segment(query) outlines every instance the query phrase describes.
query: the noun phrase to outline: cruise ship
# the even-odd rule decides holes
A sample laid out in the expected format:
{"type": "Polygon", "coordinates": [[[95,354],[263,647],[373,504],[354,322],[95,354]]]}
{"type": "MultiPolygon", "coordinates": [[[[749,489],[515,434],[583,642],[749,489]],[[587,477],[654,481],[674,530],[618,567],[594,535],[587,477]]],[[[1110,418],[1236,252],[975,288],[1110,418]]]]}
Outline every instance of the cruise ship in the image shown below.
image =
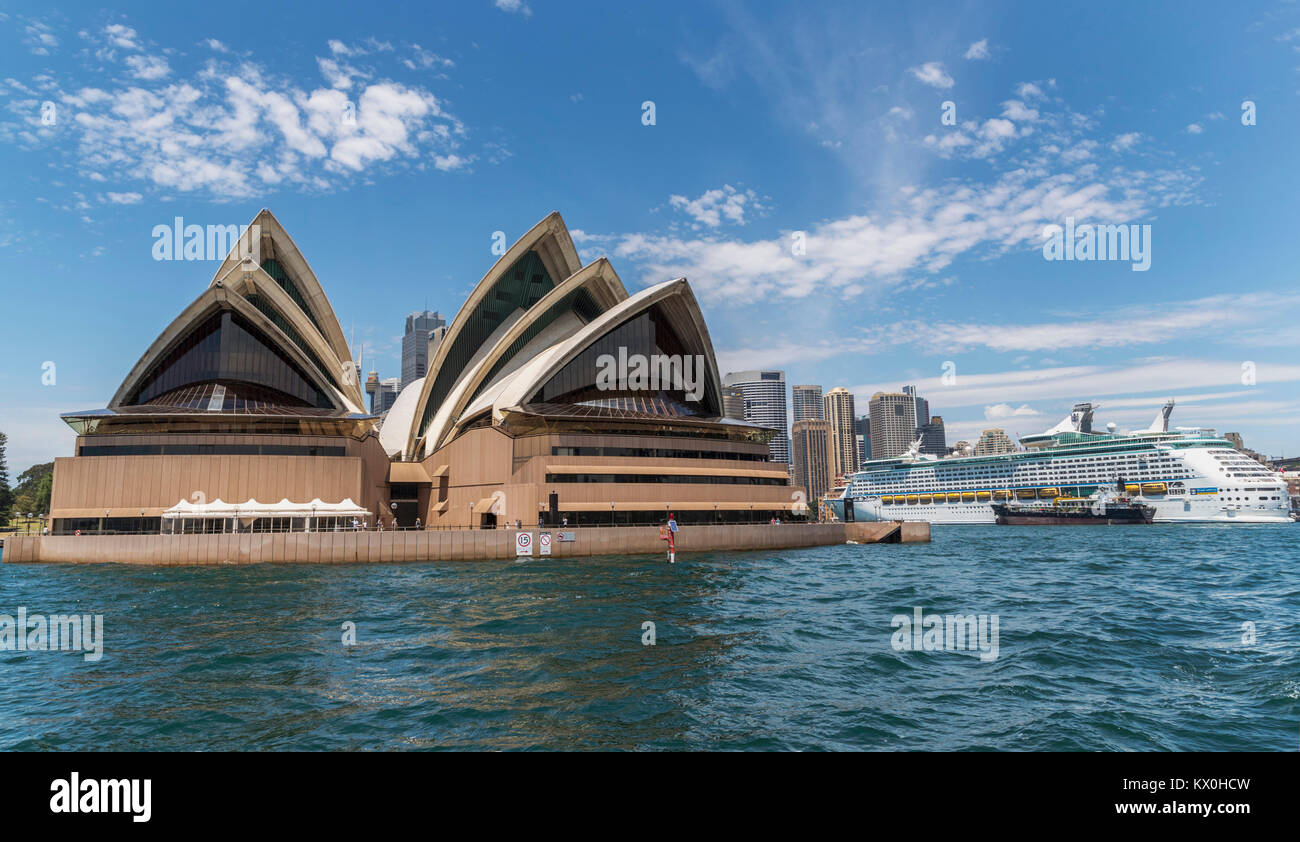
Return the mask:
{"type": "Polygon", "coordinates": [[[1174,404],[1172,400],[1163,406],[1148,429],[1120,434],[1112,422],[1104,432],[1092,430],[1094,404],[1077,403],[1067,417],[1047,432],[1020,438],[1025,450],[1009,453],[941,458],[920,452],[919,438],[902,456],[868,461],[828,503],[838,518],[845,520],[913,520],[934,523],[996,523],[992,504],[1009,501],[1048,506],[1057,497],[1084,497],[1123,480],[1126,492],[1155,509],[1154,522],[1289,522],[1289,499],[1285,483],[1274,473],[1237,450],[1211,428],[1168,428],[1174,404]]]}

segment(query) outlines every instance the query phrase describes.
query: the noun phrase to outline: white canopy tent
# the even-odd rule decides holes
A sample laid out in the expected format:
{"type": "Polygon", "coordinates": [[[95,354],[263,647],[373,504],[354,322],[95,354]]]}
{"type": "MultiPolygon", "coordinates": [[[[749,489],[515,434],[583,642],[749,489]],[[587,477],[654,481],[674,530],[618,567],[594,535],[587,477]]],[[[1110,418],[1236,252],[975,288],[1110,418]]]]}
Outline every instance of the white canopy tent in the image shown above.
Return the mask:
{"type": "Polygon", "coordinates": [[[364,524],[372,514],[357,505],[350,497],[336,503],[329,503],[316,498],[306,503],[295,503],[286,498],[276,503],[264,503],[253,499],[240,503],[229,503],[218,498],[208,502],[194,503],[183,499],[162,513],[163,521],[190,519],[237,520],[246,526],[261,518],[303,519],[306,529],[311,531],[313,518],[318,524],[322,518],[350,520],[354,518],[364,524]]]}

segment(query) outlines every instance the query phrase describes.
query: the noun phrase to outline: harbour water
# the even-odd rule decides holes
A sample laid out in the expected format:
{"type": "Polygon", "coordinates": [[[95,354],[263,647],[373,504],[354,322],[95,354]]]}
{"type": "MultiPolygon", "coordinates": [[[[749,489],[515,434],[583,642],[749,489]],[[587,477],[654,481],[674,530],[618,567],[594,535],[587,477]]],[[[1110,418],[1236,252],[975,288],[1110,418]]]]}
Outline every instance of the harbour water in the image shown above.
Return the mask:
{"type": "Polygon", "coordinates": [[[0,750],[476,749],[1295,750],[1300,726],[1300,581],[1295,526],[1157,525],[1142,527],[935,526],[930,544],[836,546],[774,552],[712,553],[665,564],[661,555],[402,565],[268,565],[180,568],[103,565],[0,565],[0,614],[103,614],[104,656],[94,662],[74,652],[0,652],[0,750]],[[916,610],[998,616],[998,658],[983,661],[975,651],[897,651],[891,618],[916,610]],[[356,623],[356,645],[342,643],[346,622],[356,623]],[[643,644],[646,621],[654,623],[655,646],[643,644]]]}

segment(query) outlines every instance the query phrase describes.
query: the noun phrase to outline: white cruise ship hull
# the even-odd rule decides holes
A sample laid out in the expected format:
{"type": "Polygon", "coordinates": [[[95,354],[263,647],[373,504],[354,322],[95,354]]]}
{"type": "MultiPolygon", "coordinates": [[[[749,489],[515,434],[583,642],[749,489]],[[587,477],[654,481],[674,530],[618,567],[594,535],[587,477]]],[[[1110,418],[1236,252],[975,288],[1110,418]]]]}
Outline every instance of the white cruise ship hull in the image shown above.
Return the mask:
{"type": "Polygon", "coordinates": [[[996,523],[992,504],[1004,500],[1034,505],[1051,505],[1054,497],[1084,496],[1123,481],[1130,495],[1155,509],[1154,522],[1290,523],[1290,499],[1285,482],[1276,474],[1233,448],[1232,444],[1208,430],[1197,429],[1176,431],[1150,430],[1127,434],[1057,431],[1040,437],[1036,447],[1005,453],[937,459],[912,452],[901,457],[868,461],[848,480],[841,499],[827,500],[837,517],[844,519],[845,500],[852,500],[854,521],[912,520],[933,523],[996,523]]]}
{"type": "MultiPolygon", "coordinates": [[[[877,501],[861,499],[854,501],[854,513],[856,521],[923,521],[934,524],[979,523],[995,524],[995,516],[990,503],[957,503],[925,506],[901,504],[884,507],[877,501]]],[[[1143,498],[1142,502],[1155,508],[1154,523],[1203,523],[1208,522],[1231,523],[1286,523],[1291,521],[1288,509],[1231,509],[1211,501],[1187,501],[1191,505],[1186,508],[1183,501],[1165,501],[1143,498]]],[[[843,501],[829,501],[838,519],[843,519],[843,501]]]]}

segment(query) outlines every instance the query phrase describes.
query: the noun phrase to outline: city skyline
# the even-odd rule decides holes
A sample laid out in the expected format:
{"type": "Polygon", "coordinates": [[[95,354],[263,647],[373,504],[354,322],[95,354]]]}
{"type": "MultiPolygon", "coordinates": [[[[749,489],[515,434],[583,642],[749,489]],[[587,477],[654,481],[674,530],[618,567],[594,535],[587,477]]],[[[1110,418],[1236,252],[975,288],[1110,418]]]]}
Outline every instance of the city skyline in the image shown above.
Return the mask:
{"type": "Polygon", "coordinates": [[[1186,14],[1172,32],[1161,10],[1120,5],[1066,30],[1033,15],[941,4],[925,9],[865,9],[842,2],[807,10],[782,4],[690,6],[690,25],[662,8],[618,9],[618,26],[639,36],[617,43],[603,36],[610,12],[596,5],[504,9],[485,1],[440,24],[381,8],[354,27],[292,5],[273,9],[241,2],[203,25],[153,14],[142,4],[52,13],[39,3],[12,3],[0,17],[9,66],[0,121],[2,277],[39,278],[51,294],[6,327],[0,410],[13,472],[72,452],[59,412],[105,405],[107,389],[225,255],[159,257],[159,228],[242,224],[266,206],[296,232],[340,313],[353,355],[387,377],[400,373],[401,317],[426,302],[450,317],[504,242],[562,206],[581,256],[615,255],[630,292],[683,275],[698,293],[722,370],[783,369],[787,383],[843,384],[863,407],[874,393],[914,383],[944,418],[949,441],[976,441],[983,429],[1002,427],[1010,437],[1046,429],[1076,401],[1095,401],[1099,420],[1139,429],[1168,397],[1178,401],[1173,424],[1240,432],[1249,448],[1274,456],[1295,456],[1300,374],[1292,350],[1300,340],[1287,208],[1300,178],[1289,165],[1300,116],[1293,80],[1300,11],[1285,3],[1249,3],[1211,15],[1186,14]],[[1150,226],[1142,272],[1134,261],[1049,261],[1043,251],[1045,227],[1078,223],[1150,226]],[[526,57],[539,42],[571,46],[541,64],[526,57]]]}

